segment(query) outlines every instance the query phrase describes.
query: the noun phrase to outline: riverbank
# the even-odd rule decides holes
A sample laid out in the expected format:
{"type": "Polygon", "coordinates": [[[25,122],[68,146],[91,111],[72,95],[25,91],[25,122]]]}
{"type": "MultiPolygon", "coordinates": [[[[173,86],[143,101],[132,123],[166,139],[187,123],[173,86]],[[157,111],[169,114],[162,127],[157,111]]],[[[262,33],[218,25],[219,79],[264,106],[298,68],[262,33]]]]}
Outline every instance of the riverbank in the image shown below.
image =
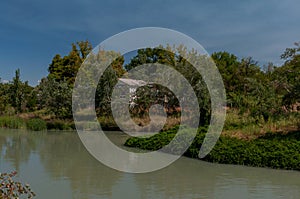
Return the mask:
{"type": "MultiPolygon", "coordinates": [[[[277,169],[300,170],[300,130],[283,133],[268,133],[250,140],[242,139],[222,134],[213,149],[205,158],[201,159],[208,162],[226,164],[230,164],[243,165],[257,167],[265,167],[277,169]]],[[[172,140],[177,132],[178,128],[175,128],[168,131],[165,131],[148,138],[138,138],[136,137],[130,138],[126,141],[125,146],[138,148],[148,150],[157,150],[166,145],[172,140]]],[[[198,154],[205,136],[207,128],[203,128],[199,128],[198,133],[192,144],[184,154],[185,156],[198,159],[198,154]]],[[[175,147],[170,150],[174,153],[180,149],[180,142],[175,147]]]]}
{"type": "Polygon", "coordinates": [[[49,119],[48,120],[40,118],[26,118],[18,116],[1,116],[0,119],[0,128],[21,129],[26,129],[34,131],[53,130],[74,130],[75,128],[74,122],[70,120],[49,119]]]}
{"type": "MultiPolygon", "coordinates": [[[[48,130],[76,130],[75,125],[72,119],[60,119],[54,118],[49,115],[46,115],[34,113],[26,113],[28,114],[23,114],[11,116],[0,116],[0,128],[22,129],[26,129],[35,131],[48,130]]],[[[120,131],[120,129],[112,117],[108,117],[100,116],[98,119],[102,129],[106,131],[120,131]]],[[[166,123],[162,130],[166,130],[170,129],[175,126],[180,124],[180,118],[176,117],[170,117],[166,119],[166,123]]],[[[144,126],[148,124],[150,120],[149,116],[144,118],[133,118],[134,122],[140,126],[144,126]]],[[[163,121],[165,118],[156,118],[157,122],[159,120],[163,121]]],[[[93,123],[91,123],[91,128],[93,128],[93,123]]]]}
{"type": "MultiPolygon", "coordinates": [[[[215,163],[244,165],[258,167],[266,167],[279,169],[300,170],[300,131],[297,125],[297,115],[292,115],[287,118],[273,122],[265,123],[266,127],[261,128],[257,125],[250,123],[241,128],[240,122],[229,117],[227,117],[224,130],[218,141],[212,151],[202,160],[215,163]],[[249,132],[249,126],[253,129],[249,132]]],[[[51,130],[74,130],[75,126],[72,120],[64,120],[52,119],[48,117],[39,118],[35,117],[21,116],[0,116],[0,128],[25,129],[36,131],[51,130]]],[[[177,132],[178,126],[172,128],[169,126],[161,132],[149,138],[130,138],[126,141],[125,146],[138,148],[148,150],[157,150],[166,145],[173,139],[177,132]]],[[[184,155],[193,158],[198,158],[198,154],[205,136],[207,128],[202,127],[198,129],[198,133],[192,144],[184,155]]],[[[100,117],[99,121],[104,130],[119,130],[114,121],[110,118],[100,117]]],[[[174,153],[179,150],[180,142],[175,146],[179,147],[171,150],[174,153]]],[[[246,124],[245,120],[242,121],[246,124]]]]}

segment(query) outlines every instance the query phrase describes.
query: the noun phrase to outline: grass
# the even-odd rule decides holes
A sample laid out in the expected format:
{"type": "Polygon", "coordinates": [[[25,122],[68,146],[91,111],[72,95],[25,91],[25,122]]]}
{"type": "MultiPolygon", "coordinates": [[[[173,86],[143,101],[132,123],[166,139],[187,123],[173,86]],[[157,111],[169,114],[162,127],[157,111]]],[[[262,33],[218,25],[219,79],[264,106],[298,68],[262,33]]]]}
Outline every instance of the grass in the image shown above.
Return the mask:
{"type": "Polygon", "coordinates": [[[34,131],[51,130],[73,130],[75,129],[75,125],[73,121],[67,120],[58,120],[54,119],[50,120],[46,120],[39,118],[35,118],[31,116],[27,118],[23,115],[22,117],[16,116],[0,116],[0,128],[22,129],[26,129],[34,131]]]}
{"type": "Polygon", "coordinates": [[[3,128],[22,129],[26,128],[26,123],[24,119],[14,116],[3,116],[1,117],[0,118],[0,127],[3,128]]]}
{"type": "MultiPolygon", "coordinates": [[[[225,124],[224,125],[223,134],[231,137],[235,137],[248,140],[256,138],[263,135],[268,132],[286,132],[296,130],[300,128],[300,112],[292,112],[284,115],[284,114],[268,120],[266,121],[262,118],[254,118],[250,116],[246,113],[241,115],[238,110],[231,109],[227,111],[225,124]]],[[[165,122],[163,126],[162,131],[166,131],[178,125],[182,122],[180,117],[175,117],[170,116],[166,119],[162,116],[155,116],[154,120],[157,121],[165,122]]],[[[118,126],[115,122],[112,116],[107,117],[103,116],[99,116],[98,120],[104,130],[119,130],[118,126]]],[[[134,117],[130,119],[132,119],[137,126],[146,126],[151,128],[150,124],[151,122],[149,117],[134,117]]],[[[124,127],[126,124],[131,125],[131,123],[124,121],[124,127]]],[[[183,120],[187,120],[189,118],[183,118],[183,120]]],[[[152,131],[149,128],[148,131],[152,131]]],[[[155,124],[159,126],[159,124],[155,124]]]]}
{"type": "Polygon", "coordinates": [[[237,113],[237,110],[231,110],[227,112],[226,119],[224,127],[222,134],[227,136],[239,138],[248,140],[257,138],[264,135],[268,132],[283,133],[300,129],[300,112],[294,112],[284,115],[279,116],[276,118],[269,119],[268,121],[265,121],[261,118],[255,119],[247,115],[248,114],[241,115],[237,113]]]}

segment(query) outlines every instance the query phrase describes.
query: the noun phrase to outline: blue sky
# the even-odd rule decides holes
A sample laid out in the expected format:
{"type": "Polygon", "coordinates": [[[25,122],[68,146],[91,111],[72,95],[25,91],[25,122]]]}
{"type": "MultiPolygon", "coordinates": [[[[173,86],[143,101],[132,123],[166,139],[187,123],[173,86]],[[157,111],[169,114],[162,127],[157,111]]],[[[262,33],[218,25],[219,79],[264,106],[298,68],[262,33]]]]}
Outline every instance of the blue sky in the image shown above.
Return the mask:
{"type": "Polygon", "coordinates": [[[170,28],[184,33],[198,41],[209,53],[217,51],[228,51],[235,54],[239,57],[251,56],[262,65],[270,61],[280,65],[280,54],[288,47],[292,47],[293,43],[300,40],[300,11],[300,1],[294,0],[287,0],[283,1],[275,0],[264,1],[254,0],[244,1],[238,0],[216,1],[184,1],[180,0],[166,1],[153,0],[149,1],[128,1],[124,0],[120,1],[80,0],[10,0],[0,2],[0,76],[2,80],[11,80],[16,69],[20,67],[22,80],[28,80],[31,85],[36,85],[39,79],[47,75],[47,68],[54,55],[58,53],[64,55],[68,53],[73,42],[87,39],[95,46],[105,39],[117,33],[133,28],[151,26],[170,28]]]}

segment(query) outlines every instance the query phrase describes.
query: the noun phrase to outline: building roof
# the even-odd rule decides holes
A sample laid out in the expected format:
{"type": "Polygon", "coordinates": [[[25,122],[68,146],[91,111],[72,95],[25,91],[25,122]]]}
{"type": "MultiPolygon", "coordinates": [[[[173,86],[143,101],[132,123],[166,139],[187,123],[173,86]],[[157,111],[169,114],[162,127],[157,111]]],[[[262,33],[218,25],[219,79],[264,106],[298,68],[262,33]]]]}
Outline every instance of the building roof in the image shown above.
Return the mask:
{"type": "Polygon", "coordinates": [[[147,84],[146,82],[142,80],[128,79],[123,78],[119,78],[119,82],[120,80],[121,82],[130,86],[143,86],[147,84]]]}

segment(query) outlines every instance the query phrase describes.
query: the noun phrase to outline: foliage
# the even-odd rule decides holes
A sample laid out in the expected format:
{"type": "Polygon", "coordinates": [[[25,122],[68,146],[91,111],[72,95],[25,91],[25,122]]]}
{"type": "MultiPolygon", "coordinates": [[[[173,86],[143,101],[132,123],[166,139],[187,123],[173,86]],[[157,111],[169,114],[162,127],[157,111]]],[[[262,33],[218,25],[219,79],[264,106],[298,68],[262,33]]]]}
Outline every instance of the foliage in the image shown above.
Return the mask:
{"type": "Polygon", "coordinates": [[[225,124],[222,133],[227,135],[241,137],[243,138],[256,137],[267,132],[279,132],[300,129],[297,124],[300,123],[300,112],[292,112],[282,113],[276,116],[272,116],[268,121],[264,121],[264,117],[258,118],[254,118],[249,115],[251,113],[237,114],[238,110],[231,109],[227,111],[225,124]]]}
{"type": "Polygon", "coordinates": [[[20,75],[20,71],[19,68],[16,72],[15,76],[13,80],[13,83],[11,87],[11,92],[12,106],[15,107],[16,111],[19,112],[21,111],[22,94],[21,87],[20,75]]]}
{"type": "Polygon", "coordinates": [[[259,82],[255,79],[248,79],[249,83],[248,87],[249,91],[247,95],[243,95],[243,103],[240,107],[241,113],[242,111],[246,112],[248,109],[250,112],[250,116],[252,116],[257,121],[262,117],[266,123],[269,119],[270,118],[275,115],[280,115],[277,113],[280,113],[281,109],[281,102],[276,95],[275,91],[272,87],[272,86],[266,83],[259,82]]]}
{"type": "Polygon", "coordinates": [[[17,172],[13,172],[9,173],[1,173],[0,176],[0,199],[12,199],[27,198],[31,199],[31,198],[35,197],[35,193],[31,190],[30,185],[28,184],[23,185],[21,182],[14,181],[13,178],[14,177],[16,176],[17,172]]]}
{"type": "MultiPolygon", "coordinates": [[[[258,138],[249,141],[225,136],[221,136],[213,149],[204,159],[206,161],[227,164],[235,164],[251,166],[276,168],[300,170],[300,134],[299,130],[294,132],[291,132],[285,135],[270,133],[258,138]]],[[[131,147],[135,147],[146,150],[157,150],[168,144],[174,137],[178,129],[173,129],[155,135],[149,138],[140,138],[136,137],[130,138],[126,141],[125,145],[131,147]]],[[[202,127],[190,147],[185,153],[186,156],[194,158],[198,158],[198,154],[205,136],[206,128],[202,127]]],[[[172,154],[177,151],[176,147],[181,147],[180,142],[172,151],[172,154]]]]}
{"type": "Polygon", "coordinates": [[[234,55],[227,52],[217,52],[212,54],[212,58],[216,64],[222,76],[226,90],[228,94],[227,96],[229,103],[233,108],[236,105],[235,100],[232,95],[241,95],[247,93],[249,84],[248,79],[259,79],[262,74],[262,72],[256,62],[250,57],[244,58],[240,60],[234,55]]]}
{"type": "Polygon", "coordinates": [[[0,119],[0,128],[10,128],[15,129],[26,128],[26,122],[22,119],[18,117],[14,116],[1,116],[0,119]]]}
{"type": "Polygon", "coordinates": [[[257,139],[249,141],[245,141],[235,138],[221,137],[216,146],[212,151],[205,159],[206,161],[223,163],[228,164],[236,164],[252,166],[265,167],[285,169],[289,169],[300,170],[300,155],[299,151],[300,147],[299,131],[297,132],[291,132],[287,135],[281,137],[275,134],[271,133],[257,139]]]}
{"type": "Polygon", "coordinates": [[[16,114],[34,110],[36,105],[36,96],[33,90],[33,87],[29,86],[27,80],[26,82],[22,82],[20,78],[20,71],[18,68],[15,73],[15,77],[14,77],[12,82],[4,83],[0,83],[0,95],[1,93],[0,102],[0,114],[6,114],[10,112],[14,114],[16,114]],[[14,107],[12,111],[9,111],[10,107],[14,107]]]}
{"type": "Polygon", "coordinates": [[[120,129],[114,120],[112,116],[101,116],[97,118],[99,119],[98,120],[101,126],[101,129],[104,130],[114,130],[119,131],[120,129]]]}
{"type": "Polygon", "coordinates": [[[37,118],[32,118],[34,119],[29,119],[26,124],[27,125],[27,129],[35,131],[40,131],[45,130],[47,129],[47,125],[45,121],[41,119],[37,118]]]}
{"type": "Polygon", "coordinates": [[[46,122],[46,126],[48,130],[74,130],[75,128],[75,126],[74,122],[67,121],[63,120],[51,120],[46,122]]]}
{"type": "Polygon", "coordinates": [[[286,60],[286,61],[283,67],[279,68],[276,72],[277,72],[276,77],[281,76],[281,78],[284,77],[284,82],[286,85],[286,92],[283,98],[283,101],[284,105],[291,106],[296,103],[298,102],[299,104],[300,100],[300,82],[299,84],[300,78],[300,53],[299,55],[300,49],[300,45],[299,43],[295,43],[296,47],[292,48],[287,48],[285,52],[281,55],[282,58],[286,60]]]}
{"type": "MultiPolygon", "coordinates": [[[[238,58],[234,55],[227,52],[216,52],[211,55],[211,56],[219,70],[224,82],[224,85],[227,93],[231,93],[237,90],[241,82],[239,82],[239,79],[241,78],[236,78],[236,77],[238,74],[239,63],[238,58]]],[[[230,97],[230,96],[231,95],[227,96],[230,97]]]]}
{"type": "Polygon", "coordinates": [[[90,52],[91,52],[92,48],[91,44],[87,41],[81,41],[75,44],[73,43],[72,45],[72,49],[69,53],[69,54],[63,57],[62,58],[60,54],[55,55],[53,59],[52,58],[52,63],[50,64],[48,69],[49,73],[49,78],[54,79],[59,82],[62,81],[67,81],[71,86],[75,81],[75,79],[77,72],[81,65],[84,60],[90,52]]]}
{"type": "MultiPolygon", "coordinates": [[[[124,66],[127,71],[132,69],[140,65],[145,64],[151,64],[155,63],[167,65],[176,70],[182,75],[183,75],[192,87],[198,99],[199,108],[201,113],[200,118],[200,122],[203,124],[209,122],[210,112],[211,112],[210,101],[208,90],[201,76],[198,72],[185,58],[196,60],[199,63],[204,63],[207,57],[196,52],[188,52],[186,48],[182,45],[175,47],[165,46],[167,47],[160,46],[153,48],[139,49],[136,56],[132,58],[130,62],[124,66]]],[[[147,98],[147,100],[142,98],[148,96],[152,96],[147,93],[147,89],[144,89],[145,92],[139,95],[136,100],[143,99],[144,103],[135,102],[140,106],[141,106],[145,109],[149,108],[149,105],[156,104],[160,104],[164,101],[164,97],[167,97],[168,99],[167,107],[171,107],[173,109],[178,106],[178,101],[187,99],[191,96],[187,96],[186,89],[187,88],[181,87],[176,83],[177,79],[170,74],[165,74],[166,81],[174,82],[174,85],[177,85],[177,91],[182,95],[182,99],[176,99],[176,96],[169,90],[158,85],[153,85],[159,88],[160,92],[159,95],[155,96],[156,100],[152,101],[147,98]]],[[[150,74],[161,73],[160,68],[153,64],[151,69],[150,74]]],[[[155,75],[152,77],[154,82],[156,77],[155,75]]],[[[176,111],[174,114],[178,114],[176,111]]]]}
{"type": "Polygon", "coordinates": [[[126,71],[123,69],[124,57],[119,53],[112,51],[108,51],[100,50],[96,53],[90,54],[88,61],[93,62],[85,64],[96,64],[95,74],[88,74],[93,76],[99,72],[98,69],[102,68],[107,67],[100,78],[98,82],[95,83],[96,91],[95,97],[95,104],[97,112],[98,117],[104,116],[108,116],[108,117],[112,116],[111,109],[111,97],[114,87],[118,81],[118,79],[124,75],[126,71]]]}
{"type": "Polygon", "coordinates": [[[283,101],[284,105],[292,107],[290,106],[292,106],[298,102],[299,104],[300,100],[300,82],[299,82],[292,86],[292,87],[290,91],[291,92],[288,92],[285,96],[284,94],[283,101]]]}
{"type": "Polygon", "coordinates": [[[39,106],[40,109],[44,108],[50,112],[48,113],[53,113],[56,117],[61,119],[64,118],[71,118],[72,116],[72,90],[70,86],[66,80],[62,80],[59,82],[49,77],[49,78],[43,78],[40,84],[37,88],[38,92],[39,106]]]}
{"type": "MultiPolygon", "coordinates": [[[[112,117],[110,104],[112,91],[119,78],[124,76],[130,78],[127,72],[143,64],[152,64],[157,63],[166,65],[176,70],[186,78],[196,93],[200,110],[200,124],[208,124],[210,119],[210,96],[202,77],[190,63],[184,57],[202,60],[206,58],[194,51],[190,52],[183,46],[172,47],[168,46],[163,47],[139,49],[134,57],[128,63],[124,64],[124,57],[117,52],[103,50],[93,51],[91,44],[87,41],[81,41],[72,44],[70,52],[66,55],[54,55],[48,69],[49,75],[41,80],[39,85],[33,87],[21,80],[20,69],[16,70],[14,79],[9,82],[0,81],[0,115],[8,116],[37,111],[47,111],[51,119],[72,120],[72,90],[76,75],[82,64],[92,65],[95,69],[89,72],[85,77],[92,79],[92,85],[83,85],[81,95],[91,95],[95,100],[95,105],[98,117],[112,117]],[[107,63],[111,63],[99,80],[95,78],[99,72],[98,67],[103,68],[107,63]],[[96,88],[96,95],[86,93],[86,86],[92,86],[96,88]]],[[[212,54],[212,58],[216,64],[222,76],[226,90],[228,108],[236,110],[239,115],[247,115],[253,123],[259,125],[283,116],[288,112],[299,111],[300,97],[300,44],[296,42],[294,48],[287,48],[281,57],[286,62],[279,67],[270,63],[263,68],[250,57],[240,58],[228,52],[217,52],[212,54]]],[[[154,104],[160,104],[165,106],[169,116],[180,116],[179,100],[169,89],[155,83],[150,86],[143,86],[137,90],[135,101],[136,106],[130,110],[132,115],[144,117],[148,115],[149,107],[154,104]],[[153,88],[159,92],[153,92],[153,88]]],[[[171,74],[163,74],[167,80],[176,81],[171,74]]],[[[185,89],[179,87],[178,90],[187,98],[185,89]]],[[[152,73],[160,73],[159,67],[153,67],[152,73]]],[[[17,123],[11,125],[6,122],[5,126],[19,127],[17,123]]]]}
{"type": "Polygon", "coordinates": [[[286,107],[286,110],[292,110],[295,104],[299,103],[299,87],[300,67],[299,63],[300,59],[299,54],[300,49],[298,43],[296,43],[297,48],[287,48],[281,57],[286,60],[285,64],[281,67],[275,67],[272,63],[268,63],[267,70],[263,71],[258,67],[257,62],[253,61],[252,58],[245,58],[240,61],[234,55],[224,52],[214,53],[212,57],[219,69],[223,78],[227,93],[228,106],[231,108],[235,108],[239,110],[241,114],[248,113],[257,121],[263,118],[265,122],[282,115],[283,111],[282,106],[286,107]]]}
{"type": "Polygon", "coordinates": [[[130,147],[134,147],[147,150],[158,150],[169,143],[174,137],[178,130],[178,126],[173,127],[173,128],[166,131],[161,132],[152,136],[148,138],[133,137],[126,140],[125,144],[123,145],[130,147]]]}
{"type": "MultiPolygon", "coordinates": [[[[93,67],[93,74],[86,74],[86,77],[92,77],[86,81],[94,81],[95,76],[98,72],[98,68],[106,67],[104,63],[106,63],[111,60],[112,62],[100,79],[99,83],[96,81],[94,86],[98,85],[96,92],[96,108],[98,113],[104,113],[104,115],[109,115],[110,111],[110,97],[113,87],[117,83],[117,78],[122,76],[126,71],[123,69],[124,57],[118,53],[110,51],[99,50],[98,52],[92,52],[92,45],[87,41],[82,41],[72,45],[72,49],[69,54],[63,57],[60,55],[56,55],[49,66],[49,73],[48,77],[43,79],[39,85],[41,93],[40,95],[41,107],[39,108],[45,108],[56,115],[57,118],[68,118],[67,119],[71,118],[72,92],[73,85],[77,73],[82,64],[89,65],[90,63],[93,67]],[[84,63],[84,61],[89,53],[89,57],[84,63]]],[[[81,94],[86,94],[85,90],[81,94]]]]}
{"type": "Polygon", "coordinates": [[[68,55],[62,57],[59,54],[55,55],[48,69],[49,73],[48,77],[42,79],[36,90],[37,90],[39,103],[38,108],[41,109],[46,109],[50,113],[54,114],[56,118],[62,119],[66,119],[72,118],[72,90],[76,75],[82,63],[89,53],[91,52],[92,48],[91,44],[87,41],[81,41],[74,44],[73,42],[72,48],[68,55]]]}
{"type": "Polygon", "coordinates": [[[75,125],[73,121],[71,120],[58,120],[60,119],[44,120],[39,118],[23,119],[19,117],[15,116],[1,116],[0,119],[0,128],[22,129],[26,129],[35,131],[50,130],[73,130],[75,129],[75,125]]]}
{"type": "Polygon", "coordinates": [[[111,111],[111,106],[110,101],[111,103],[111,97],[113,90],[114,87],[118,80],[117,77],[116,73],[110,66],[109,68],[105,70],[103,76],[100,78],[99,83],[97,86],[96,93],[96,97],[95,102],[98,115],[99,116],[109,116],[112,114],[111,111]]]}
{"type": "Polygon", "coordinates": [[[8,109],[9,109],[11,105],[10,104],[10,84],[8,83],[0,83],[0,115],[6,114],[8,113],[8,109]]]}

